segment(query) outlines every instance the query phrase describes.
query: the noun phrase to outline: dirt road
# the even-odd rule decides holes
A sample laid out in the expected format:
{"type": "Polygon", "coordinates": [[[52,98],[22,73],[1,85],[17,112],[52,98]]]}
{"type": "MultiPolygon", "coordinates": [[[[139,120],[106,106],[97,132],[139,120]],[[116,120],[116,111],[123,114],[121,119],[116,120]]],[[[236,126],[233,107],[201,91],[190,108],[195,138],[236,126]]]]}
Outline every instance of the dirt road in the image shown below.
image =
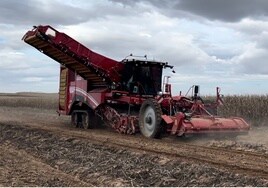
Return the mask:
{"type": "Polygon", "coordinates": [[[183,140],[171,137],[155,140],[146,139],[139,135],[132,136],[119,134],[107,129],[81,130],[70,126],[68,117],[58,116],[54,111],[28,108],[0,107],[0,147],[1,151],[0,158],[0,186],[268,186],[268,154],[265,139],[261,143],[259,139],[251,141],[247,140],[255,134],[260,134],[258,130],[245,137],[239,139],[247,142],[207,139],[199,138],[183,140]]]}

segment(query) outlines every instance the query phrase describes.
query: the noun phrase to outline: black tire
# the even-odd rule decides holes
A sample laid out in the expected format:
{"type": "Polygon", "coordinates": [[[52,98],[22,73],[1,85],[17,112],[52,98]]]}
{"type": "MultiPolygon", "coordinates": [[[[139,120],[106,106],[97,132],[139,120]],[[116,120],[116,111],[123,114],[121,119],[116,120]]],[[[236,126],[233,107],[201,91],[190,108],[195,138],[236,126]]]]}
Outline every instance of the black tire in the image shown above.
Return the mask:
{"type": "Polygon", "coordinates": [[[82,113],[82,117],[81,128],[88,129],[96,128],[100,122],[99,120],[99,116],[98,118],[97,116],[94,112],[93,110],[90,110],[86,111],[82,113]]]}
{"type": "Polygon", "coordinates": [[[88,129],[96,127],[96,125],[99,121],[98,122],[98,117],[96,117],[95,113],[91,110],[85,111],[87,110],[80,111],[82,110],[76,110],[78,111],[73,111],[71,115],[71,123],[73,126],[85,129],[88,129]]]}
{"type": "Polygon", "coordinates": [[[71,117],[71,125],[75,127],[78,127],[79,125],[78,114],[76,112],[72,112],[71,117]]]}
{"type": "Polygon", "coordinates": [[[153,99],[148,99],[144,101],[140,109],[139,114],[139,127],[141,132],[145,137],[152,138],[159,138],[161,132],[162,112],[160,104],[155,100],[153,99]]]}
{"type": "Polygon", "coordinates": [[[81,124],[81,128],[88,129],[90,128],[90,123],[91,119],[90,121],[90,116],[88,112],[86,111],[84,112],[82,112],[81,115],[82,119],[81,124]]]}

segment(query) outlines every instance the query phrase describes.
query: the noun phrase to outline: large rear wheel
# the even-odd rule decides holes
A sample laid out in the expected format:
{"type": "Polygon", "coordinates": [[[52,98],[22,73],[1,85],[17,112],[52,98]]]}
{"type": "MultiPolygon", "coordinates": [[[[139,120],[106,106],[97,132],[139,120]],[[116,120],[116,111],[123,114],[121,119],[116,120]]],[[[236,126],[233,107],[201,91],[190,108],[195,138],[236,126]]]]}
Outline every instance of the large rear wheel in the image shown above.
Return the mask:
{"type": "Polygon", "coordinates": [[[152,138],[157,138],[159,137],[161,132],[162,112],[160,105],[156,100],[152,99],[148,99],[144,101],[140,109],[139,116],[139,127],[141,132],[145,137],[152,138]]]}

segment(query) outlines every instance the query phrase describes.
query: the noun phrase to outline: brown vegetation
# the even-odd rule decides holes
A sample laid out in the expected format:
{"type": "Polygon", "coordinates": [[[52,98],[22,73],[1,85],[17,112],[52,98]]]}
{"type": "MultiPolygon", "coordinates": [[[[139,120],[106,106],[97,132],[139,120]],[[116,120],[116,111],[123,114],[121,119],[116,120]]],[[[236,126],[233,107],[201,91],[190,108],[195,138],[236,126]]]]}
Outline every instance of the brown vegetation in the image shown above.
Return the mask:
{"type": "Polygon", "coordinates": [[[20,93],[11,93],[13,94],[4,93],[0,94],[0,106],[13,107],[27,107],[43,109],[55,109],[56,111],[58,104],[58,94],[52,93],[53,94],[41,93],[26,93],[22,92],[20,93]]]}
{"type": "Polygon", "coordinates": [[[235,116],[242,117],[246,120],[249,121],[252,126],[258,126],[265,125],[268,119],[268,95],[246,95],[244,96],[240,95],[236,95],[232,96],[228,96],[224,97],[224,105],[219,108],[219,115],[222,115],[228,117],[235,116]]]}
{"type": "MultiPolygon", "coordinates": [[[[268,95],[235,95],[231,96],[224,96],[224,105],[219,107],[218,111],[218,115],[226,117],[235,117],[233,116],[241,117],[248,121],[253,126],[260,126],[265,125],[268,120],[268,95]]],[[[0,96],[0,106],[15,107],[27,107],[43,109],[47,109],[56,110],[58,105],[58,94],[54,93],[49,94],[45,93],[26,93],[6,94],[2,93],[0,96]]],[[[203,98],[207,101],[212,101],[214,97],[207,96],[203,98]]]]}

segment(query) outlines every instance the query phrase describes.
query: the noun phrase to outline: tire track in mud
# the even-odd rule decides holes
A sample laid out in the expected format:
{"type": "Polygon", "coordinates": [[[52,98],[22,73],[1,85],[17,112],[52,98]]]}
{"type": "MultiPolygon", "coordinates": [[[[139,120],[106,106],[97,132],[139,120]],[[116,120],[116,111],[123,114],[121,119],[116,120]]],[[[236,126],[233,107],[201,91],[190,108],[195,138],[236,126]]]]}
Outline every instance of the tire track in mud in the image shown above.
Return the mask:
{"type": "MultiPolygon", "coordinates": [[[[26,125],[15,123],[6,124],[0,123],[1,134],[0,143],[4,143],[9,142],[19,149],[30,153],[52,167],[71,175],[96,186],[193,186],[268,186],[268,181],[263,179],[259,171],[255,172],[255,176],[250,177],[253,173],[247,174],[250,176],[238,175],[236,169],[231,168],[227,168],[218,169],[205,163],[200,164],[200,160],[196,159],[192,159],[195,163],[190,162],[182,151],[183,156],[177,156],[178,150],[175,150],[172,145],[165,143],[161,145],[159,140],[152,140],[141,138],[131,139],[127,136],[112,134],[117,137],[107,138],[108,133],[100,136],[94,132],[89,133],[71,129],[64,130],[60,128],[53,127],[34,124],[26,124],[26,125]],[[132,152],[128,149],[132,147],[132,152]],[[149,151],[149,154],[143,151],[149,151]],[[128,140],[127,144],[123,144],[128,140]]],[[[248,167],[243,173],[249,173],[248,167]]],[[[199,151],[195,147],[195,153],[199,151]]]]}

